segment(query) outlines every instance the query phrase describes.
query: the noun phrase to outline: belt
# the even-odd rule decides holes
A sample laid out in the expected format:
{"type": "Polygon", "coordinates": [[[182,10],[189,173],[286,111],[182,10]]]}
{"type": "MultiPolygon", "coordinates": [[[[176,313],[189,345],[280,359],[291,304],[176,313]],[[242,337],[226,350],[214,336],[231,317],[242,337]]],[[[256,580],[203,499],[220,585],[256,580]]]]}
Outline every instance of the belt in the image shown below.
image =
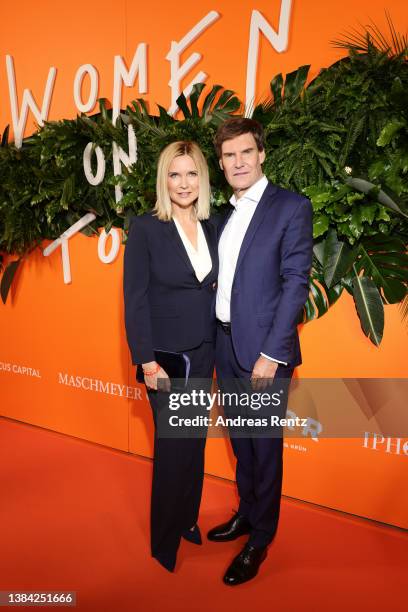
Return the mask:
{"type": "Polygon", "coordinates": [[[217,319],[216,318],[217,325],[222,328],[225,333],[229,335],[231,335],[231,323],[229,322],[222,322],[221,320],[217,319]]]}

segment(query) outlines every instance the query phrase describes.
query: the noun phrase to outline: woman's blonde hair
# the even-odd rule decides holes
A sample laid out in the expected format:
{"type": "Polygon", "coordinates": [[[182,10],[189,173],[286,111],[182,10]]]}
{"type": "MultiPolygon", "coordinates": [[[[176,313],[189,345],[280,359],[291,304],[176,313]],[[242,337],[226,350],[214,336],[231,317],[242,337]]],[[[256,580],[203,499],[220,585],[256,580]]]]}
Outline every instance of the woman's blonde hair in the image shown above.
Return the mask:
{"type": "Polygon", "coordinates": [[[154,214],[162,221],[170,221],[172,218],[172,209],[167,184],[169,167],[175,157],[186,155],[190,156],[193,160],[197,168],[199,183],[199,193],[198,198],[195,204],[196,216],[198,220],[208,219],[210,214],[210,191],[208,167],[202,151],[195,142],[187,141],[176,141],[166,146],[161,153],[159,158],[157,171],[156,190],[157,200],[153,210],[154,214]]]}

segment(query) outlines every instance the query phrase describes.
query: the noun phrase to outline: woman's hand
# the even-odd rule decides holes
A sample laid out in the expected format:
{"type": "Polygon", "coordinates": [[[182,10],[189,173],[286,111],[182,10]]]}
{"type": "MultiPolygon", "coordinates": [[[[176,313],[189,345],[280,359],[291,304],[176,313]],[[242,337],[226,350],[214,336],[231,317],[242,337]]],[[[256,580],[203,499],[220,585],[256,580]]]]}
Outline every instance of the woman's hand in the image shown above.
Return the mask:
{"type": "Polygon", "coordinates": [[[170,380],[166,372],[158,365],[156,361],[151,361],[153,362],[143,363],[142,365],[144,376],[145,383],[147,388],[153,390],[158,390],[158,385],[160,391],[170,392],[170,380]],[[158,384],[158,380],[160,380],[159,386],[158,384]]]}

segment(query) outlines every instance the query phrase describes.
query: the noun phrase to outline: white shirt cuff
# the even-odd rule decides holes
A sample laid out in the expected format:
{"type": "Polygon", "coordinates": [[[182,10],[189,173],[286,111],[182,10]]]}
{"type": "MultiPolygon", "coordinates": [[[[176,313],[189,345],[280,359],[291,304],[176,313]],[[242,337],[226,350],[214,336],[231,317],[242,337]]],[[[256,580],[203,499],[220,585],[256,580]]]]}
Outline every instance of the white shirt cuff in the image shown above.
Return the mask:
{"type": "Polygon", "coordinates": [[[286,366],[289,364],[286,362],[281,361],[267,355],[261,352],[260,354],[264,357],[270,360],[286,366]]]}

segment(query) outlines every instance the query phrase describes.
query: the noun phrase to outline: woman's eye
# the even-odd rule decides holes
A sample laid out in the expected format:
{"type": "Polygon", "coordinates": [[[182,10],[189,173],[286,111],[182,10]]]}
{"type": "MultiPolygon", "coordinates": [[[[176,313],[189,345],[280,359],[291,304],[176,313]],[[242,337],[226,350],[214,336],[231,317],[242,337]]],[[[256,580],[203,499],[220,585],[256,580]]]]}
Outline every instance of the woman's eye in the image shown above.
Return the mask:
{"type": "Polygon", "coordinates": [[[189,176],[195,177],[199,175],[198,174],[196,171],[193,171],[189,173],[189,176]]]}
{"type": "Polygon", "coordinates": [[[175,178],[177,177],[177,173],[170,173],[169,176],[171,178],[175,178]]]}

